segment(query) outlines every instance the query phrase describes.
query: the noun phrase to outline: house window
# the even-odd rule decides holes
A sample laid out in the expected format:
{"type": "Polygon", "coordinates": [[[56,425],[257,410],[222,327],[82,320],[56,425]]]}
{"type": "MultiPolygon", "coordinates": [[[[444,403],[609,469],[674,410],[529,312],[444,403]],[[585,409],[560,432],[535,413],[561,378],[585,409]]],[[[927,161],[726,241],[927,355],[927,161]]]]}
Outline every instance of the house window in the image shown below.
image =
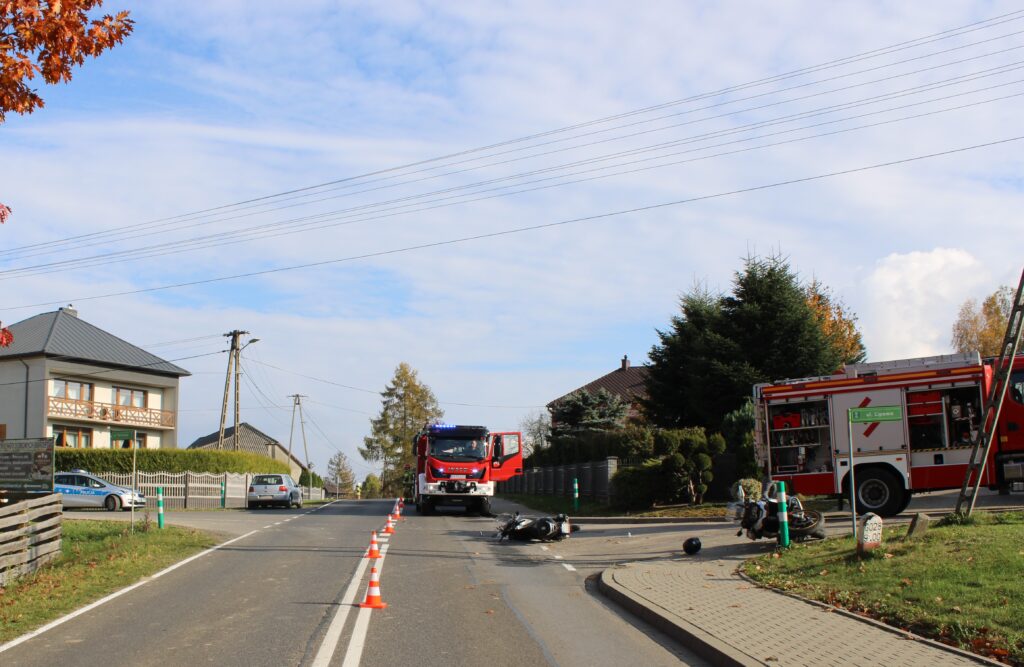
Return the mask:
{"type": "Polygon", "coordinates": [[[145,408],[147,404],[147,392],[144,390],[119,387],[114,387],[114,401],[117,406],[125,406],[130,407],[145,408]]]}
{"type": "Polygon", "coordinates": [[[72,400],[91,401],[93,393],[91,384],[71,380],[57,379],[52,379],[51,396],[72,400]]]}
{"type": "Polygon", "coordinates": [[[140,432],[136,432],[136,440],[134,441],[129,439],[125,440],[113,441],[111,443],[112,448],[130,449],[134,447],[138,449],[143,449],[147,448],[147,434],[140,432]]]}
{"type": "Polygon", "coordinates": [[[56,439],[56,447],[81,448],[92,448],[92,429],[73,426],[66,426],[54,425],[51,430],[56,439]]]}

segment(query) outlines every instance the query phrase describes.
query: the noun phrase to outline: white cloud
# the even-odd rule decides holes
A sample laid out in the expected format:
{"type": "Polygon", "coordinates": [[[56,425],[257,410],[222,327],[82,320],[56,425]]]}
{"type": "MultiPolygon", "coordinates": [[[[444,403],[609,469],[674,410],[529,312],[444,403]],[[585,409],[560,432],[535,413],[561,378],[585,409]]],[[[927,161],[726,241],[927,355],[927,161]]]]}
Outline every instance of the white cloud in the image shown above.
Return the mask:
{"type": "Polygon", "coordinates": [[[960,304],[977,290],[992,282],[992,273],[975,257],[965,250],[952,248],[936,248],[932,250],[890,254],[878,261],[863,283],[865,343],[873,360],[881,360],[950,353],[950,331],[960,304]]]}

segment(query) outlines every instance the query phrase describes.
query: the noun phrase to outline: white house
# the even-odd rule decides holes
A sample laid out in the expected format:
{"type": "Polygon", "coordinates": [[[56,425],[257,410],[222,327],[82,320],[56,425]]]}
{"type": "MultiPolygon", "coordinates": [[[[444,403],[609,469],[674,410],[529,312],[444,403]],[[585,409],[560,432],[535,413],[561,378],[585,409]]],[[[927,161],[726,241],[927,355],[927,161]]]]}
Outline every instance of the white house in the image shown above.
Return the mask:
{"type": "Polygon", "coordinates": [[[10,326],[15,342],[9,347],[0,349],[0,439],[54,437],[58,446],[91,448],[130,447],[132,443],[125,441],[112,442],[111,431],[133,430],[137,436],[135,445],[141,448],[177,448],[177,415],[180,378],[190,373],[80,319],[74,309],[67,307],[32,317],[10,326]]]}

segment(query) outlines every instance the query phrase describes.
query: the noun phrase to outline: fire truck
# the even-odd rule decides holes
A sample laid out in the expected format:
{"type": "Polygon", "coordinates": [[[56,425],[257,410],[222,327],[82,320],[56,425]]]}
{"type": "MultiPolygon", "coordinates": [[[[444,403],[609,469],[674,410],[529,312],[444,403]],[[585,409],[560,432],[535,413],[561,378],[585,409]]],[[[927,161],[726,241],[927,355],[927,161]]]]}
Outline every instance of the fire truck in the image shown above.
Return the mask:
{"type": "Polygon", "coordinates": [[[422,514],[430,514],[439,505],[465,506],[467,512],[477,512],[483,515],[490,515],[490,499],[494,496],[496,482],[505,481],[523,472],[522,437],[520,432],[489,432],[485,426],[434,424],[425,427],[413,440],[417,464],[414,500],[417,511],[422,514]]]}
{"type": "MultiPolygon", "coordinates": [[[[850,464],[848,408],[899,407],[899,420],[852,424],[854,477],[858,512],[870,512],[889,517],[905,509],[914,493],[961,487],[983,416],[984,399],[993,380],[993,360],[984,361],[975,353],[849,365],[833,375],[760,384],[753,388],[756,411],[755,443],[759,460],[774,481],[785,481],[792,493],[842,495],[848,497],[850,464]]],[[[1004,493],[1024,485],[1024,356],[1017,356],[1009,373],[1007,394],[993,435],[990,453],[982,468],[981,484],[1004,493]]]]}

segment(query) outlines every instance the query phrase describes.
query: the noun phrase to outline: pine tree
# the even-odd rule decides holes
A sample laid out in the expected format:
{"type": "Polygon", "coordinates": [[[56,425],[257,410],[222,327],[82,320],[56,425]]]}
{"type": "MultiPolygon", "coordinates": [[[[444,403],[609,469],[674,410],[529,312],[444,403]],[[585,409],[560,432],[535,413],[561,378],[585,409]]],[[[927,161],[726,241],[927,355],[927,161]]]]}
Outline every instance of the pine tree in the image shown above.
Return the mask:
{"type": "Polygon", "coordinates": [[[413,438],[423,425],[441,418],[444,414],[430,388],[418,380],[417,372],[403,361],[396,369],[392,380],[381,394],[382,406],[379,415],[371,421],[371,435],[364,438],[364,446],[359,448],[360,455],[368,462],[378,462],[383,463],[381,481],[384,492],[389,495],[396,495],[401,492],[402,472],[407,464],[413,465],[416,461],[412,445],[413,438]]]}

